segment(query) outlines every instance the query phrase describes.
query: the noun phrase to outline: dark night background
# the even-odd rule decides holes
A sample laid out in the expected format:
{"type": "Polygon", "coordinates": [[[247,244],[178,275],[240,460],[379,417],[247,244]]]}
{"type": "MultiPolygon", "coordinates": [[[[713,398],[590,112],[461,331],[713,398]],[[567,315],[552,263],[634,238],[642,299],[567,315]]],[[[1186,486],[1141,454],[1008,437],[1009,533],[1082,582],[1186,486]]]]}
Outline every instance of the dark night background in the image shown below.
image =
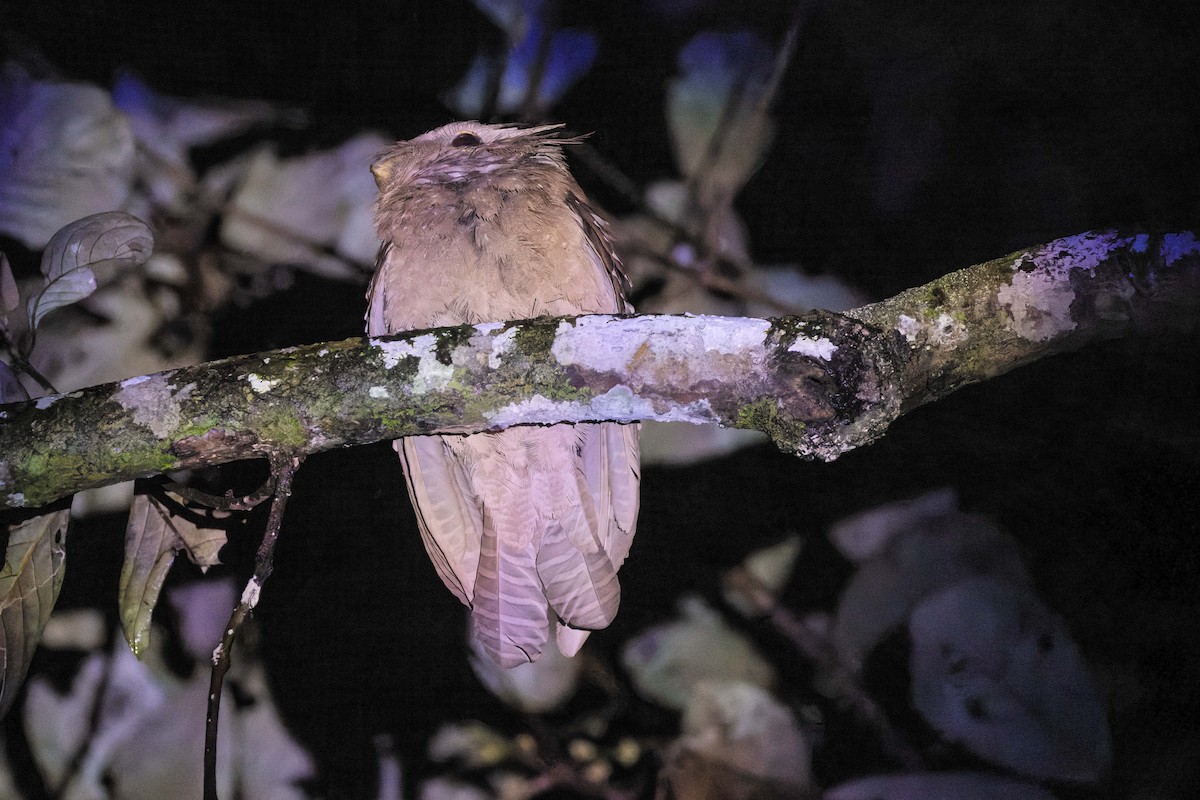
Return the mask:
{"type": "MultiPolygon", "coordinates": [[[[880,298],[953,270],[1060,236],[1111,226],[1195,230],[1200,209],[1200,17],[1191,2],[815,3],[780,93],[774,150],[738,200],[758,262],[796,262],[809,272],[834,274],[880,298]]],[[[964,508],[992,515],[1020,539],[1045,600],[1064,616],[1109,696],[1114,737],[1113,795],[1187,796],[1200,777],[1200,435],[1196,423],[1200,385],[1195,332],[1121,341],[1040,362],[911,413],[875,445],[828,464],[805,463],[761,447],[695,467],[645,469],[639,537],[622,572],[623,606],[615,625],[592,638],[602,653],[673,610],[676,596],[688,589],[715,596],[719,572],[790,530],[809,540],[786,600],[799,609],[830,605],[848,571],[819,536],[839,516],[948,484],[958,489],[964,508]]],[[[271,580],[258,613],[277,698],[296,734],[321,757],[333,797],[369,797],[374,774],[371,734],[390,730],[412,770],[438,721],[475,717],[506,725],[505,707],[482,692],[464,661],[460,609],[423,557],[391,447],[382,444],[312,457],[299,474],[271,580]]],[[[67,76],[107,85],[117,67],[130,68],[167,95],[264,98],[307,109],[312,125],[280,135],[291,152],[332,145],[368,126],[404,139],[453,118],[436,97],[460,78],[477,48],[497,35],[469,2],[364,2],[347,6],[206,0],[183,3],[42,1],[0,4],[0,25],[9,48],[33,46],[67,76]]],[[[553,111],[640,184],[672,174],[662,87],[681,45],[699,30],[749,28],[778,43],[792,3],[673,3],[692,10],[674,15],[634,1],[565,3],[563,23],[592,27],[601,36],[598,62],[553,111]]],[[[228,309],[219,320],[212,357],[360,334],[364,289],[301,275],[291,290],[248,309],[228,309]]],[[[122,531],[100,529],[74,537],[64,602],[115,595],[122,531]]],[[[822,786],[852,775],[858,754],[829,751],[814,756],[822,786]]],[[[784,662],[784,697],[803,696],[808,676],[796,661],[784,662]]],[[[580,183],[615,213],[630,210],[581,167],[580,183]]]]}

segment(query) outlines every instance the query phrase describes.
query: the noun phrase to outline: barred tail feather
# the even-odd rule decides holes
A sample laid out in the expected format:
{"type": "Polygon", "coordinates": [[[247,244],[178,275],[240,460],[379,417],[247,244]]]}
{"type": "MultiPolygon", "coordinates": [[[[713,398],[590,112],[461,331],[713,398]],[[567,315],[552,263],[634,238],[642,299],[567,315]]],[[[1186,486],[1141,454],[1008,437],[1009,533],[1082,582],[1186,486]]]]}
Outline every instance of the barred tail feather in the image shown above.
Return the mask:
{"type": "Polygon", "coordinates": [[[598,541],[586,550],[576,546],[560,524],[553,524],[544,532],[536,560],[536,566],[548,601],[559,618],[572,627],[586,629],[605,628],[615,616],[620,601],[620,589],[615,569],[598,541]]]}
{"type": "Polygon", "coordinates": [[[474,635],[494,662],[503,667],[510,667],[535,660],[539,657],[548,639],[549,631],[546,601],[535,565],[537,541],[522,547],[507,546],[500,538],[492,520],[485,513],[472,615],[474,635]]]}

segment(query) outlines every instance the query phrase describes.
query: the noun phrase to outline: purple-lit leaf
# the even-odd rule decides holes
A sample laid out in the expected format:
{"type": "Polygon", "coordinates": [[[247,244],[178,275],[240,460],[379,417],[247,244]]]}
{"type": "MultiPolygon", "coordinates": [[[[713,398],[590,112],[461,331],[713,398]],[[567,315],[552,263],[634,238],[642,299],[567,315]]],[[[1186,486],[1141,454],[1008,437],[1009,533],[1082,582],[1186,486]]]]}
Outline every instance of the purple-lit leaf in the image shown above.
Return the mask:
{"type": "Polygon", "coordinates": [[[1095,782],[1107,773],[1111,753],[1106,715],[1086,666],[1064,624],[1049,611],[1028,588],[989,577],[971,577],[928,597],[915,608],[908,623],[912,641],[911,666],[914,707],[949,741],[963,744],[981,758],[1032,778],[1077,782],[1095,782]]]}
{"type": "Polygon", "coordinates": [[[569,88],[590,69],[599,48],[596,34],[584,29],[566,28],[547,31],[541,4],[477,0],[477,5],[508,34],[510,49],[503,63],[486,54],[478,55],[459,84],[445,95],[445,101],[465,117],[479,116],[488,100],[492,75],[499,70],[500,82],[495,111],[501,114],[530,113],[538,117],[559,101],[569,88]]]}
{"type": "Polygon", "coordinates": [[[863,562],[839,599],[833,638],[843,661],[858,669],[870,651],[903,623],[910,610],[927,595],[964,578],[984,573],[1022,586],[1030,581],[1013,538],[986,517],[958,512],[955,493],[943,489],[910,501],[893,503],[859,514],[836,525],[831,535],[843,554],[863,562]]]}
{"type": "Polygon", "coordinates": [[[335,149],[283,160],[266,148],[254,154],[221,222],[220,237],[223,245],[252,254],[267,263],[304,264],[310,272],[337,279],[355,278],[361,273],[347,261],[371,264],[379,246],[372,222],[372,205],[378,192],[371,173],[362,167],[389,143],[380,135],[366,132],[344,142],[335,149]],[[328,255],[332,248],[340,257],[328,255]]]}
{"type": "Polygon", "coordinates": [[[156,499],[146,494],[135,495],[130,511],[125,540],[125,554],[119,585],[121,623],[127,640],[134,653],[140,657],[149,643],[151,618],[164,581],[178,551],[184,550],[192,561],[205,569],[218,563],[217,554],[225,542],[225,533],[222,529],[201,528],[181,516],[176,516],[156,499]]]}
{"type": "Polygon", "coordinates": [[[32,518],[8,528],[8,542],[3,566],[0,570],[0,717],[6,712],[15,698],[43,629],[56,601],[62,584],[65,553],[64,546],[70,510],[65,509],[32,518]]]}
{"type": "Polygon", "coordinates": [[[36,81],[10,62],[0,72],[0,176],[0,230],[34,249],[43,248],[56,231],[73,220],[101,211],[123,208],[130,196],[135,164],[135,141],[128,119],[115,108],[108,94],[97,86],[73,83],[36,81]]]}
{"type": "Polygon", "coordinates": [[[689,42],[679,56],[680,75],[668,84],[667,114],[677,162],[684,175],[701,185],[701,201],[732,197],[760,164],[773,135],[773,124],[766,114],[764,100],[772,63],[772,52],[756,35],[744,31],[726,33],[702,32],[689,42]]]}
{"type": "Polygon", "coordinates": [[[204,100],[181,99],[157,93],[136,75],[121,71],[114,82],[112,94],[116,106],[128,117],[140,152],[151,156],[137,160],[138,187],[148,195],[153,205],[171,209],[185,210],[195,201],[196,177],[189,155],[192,148],[237,135],[255,126],[283,119],[295,118],[296,114],[261,100],[208,99],[204,100]]]}
{"type": "Polygon", "coordinates": [[[46,313],[85,298],[96,290],[98,275],[103,281],[119,270],[137,266],[145,262],[153,249],[153,237],[148,227],[141,220],[122,212],[103,212],[76,221],[58,231],[50,241],[43,255],[41,269],[46,281],[45,286],[27,301],[31,329],[36,328],[46,313]]]}
{"type": "Polygon", "coordinates": [[[836,786],[826,791],[822,800],[1056,800],[1055,795],[1042,787],[1003,776],[985,773],[961,772],[943,773],[920,773],[880,775],[853,780],[836,786]]]}

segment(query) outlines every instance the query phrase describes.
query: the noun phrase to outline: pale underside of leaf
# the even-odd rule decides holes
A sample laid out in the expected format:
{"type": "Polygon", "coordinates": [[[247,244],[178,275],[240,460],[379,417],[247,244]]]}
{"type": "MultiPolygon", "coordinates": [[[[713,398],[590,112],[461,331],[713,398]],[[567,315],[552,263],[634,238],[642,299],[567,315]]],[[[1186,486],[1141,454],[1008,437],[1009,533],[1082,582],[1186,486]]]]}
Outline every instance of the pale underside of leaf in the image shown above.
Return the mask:
{"type": "Polygon", "coordinates": [[[121,270],[138,266],[149,258],[153,247],[153,236],[144,222],[126,213],[114,211],[91,215],[76,221],[58,231],[48,244],[41,261],[41,269],[46,281],[45,286],[28,300],[28,313],[32,329],[37,327],[44,316],[51,311],[86,298],[96,290],[98,273],[102,278],[121,270]]]}
{"type": "Polygon", "coordinates": [[[175,516],[157,499],[145,494],[135,496],[130,512],[125,541],[125,554],[119,585],[120,618],[125,636],[133,652],[140,657],[149,643],[152,614],[166,577],[178,551],[183,549],[192,561],[204,569],[218,563],[217,553],[225,541],[225,533],[222,529],[202,528],[181,516],[175,516]]]}
{"type": "Polygon", "coordinates": [[[7,711],[26,672],[42,631],[57,599],[64,575],[66,529],[69,518],[69,508],[32,518],[10,527],[4,564],[0,571],[0,717],[7,711]]]}

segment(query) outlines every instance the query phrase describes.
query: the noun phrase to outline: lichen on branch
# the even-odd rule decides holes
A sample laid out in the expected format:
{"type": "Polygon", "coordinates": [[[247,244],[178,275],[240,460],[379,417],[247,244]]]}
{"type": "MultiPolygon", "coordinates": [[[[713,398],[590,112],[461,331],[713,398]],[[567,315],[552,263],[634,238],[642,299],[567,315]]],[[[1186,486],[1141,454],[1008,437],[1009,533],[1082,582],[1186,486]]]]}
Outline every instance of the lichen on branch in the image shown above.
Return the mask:
{"type": "Polygon", "coordinates": [[[257,457],[280,458],[415,434],[476,432],[523,424],[595,421],[669,420],[762,429],[785,451],[827,460],[874,440],[901,414],[967,384],[987,379],[1037,358],[1135,332],[1194,325],[1200,294],[1200,243],[1192,233],[1158,235],[1101,231],[1075,235],[962,270],[880,302],[841,314],[826,312],[774,319],[655,315],[631,316],[594,315],[497,323],[418,331],[375,339],[358,338],[242,356],[0,407],[0,496],[8,507],[35,507],[82,489],[167,471],[257,457]]]}

